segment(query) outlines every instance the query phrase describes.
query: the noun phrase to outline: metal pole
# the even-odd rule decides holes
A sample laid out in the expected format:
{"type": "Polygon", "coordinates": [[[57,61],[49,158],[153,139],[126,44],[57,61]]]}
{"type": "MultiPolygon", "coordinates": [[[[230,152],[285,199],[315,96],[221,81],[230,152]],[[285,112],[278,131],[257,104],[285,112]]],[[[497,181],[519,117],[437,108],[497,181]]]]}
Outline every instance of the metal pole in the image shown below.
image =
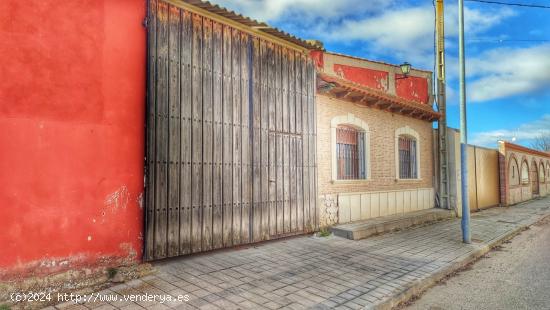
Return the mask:
{"type": "Polygon", "coordinates": [[[459,28],[459,68],[460,90],[460,131],[461,153],[461,181],[462,203],[462,218],[461,223],[463,239],[463,243],[471,243],[470,220],[470,215],[468,191],[467,150],[467,131],[466,108],[466,98],[465,65],[464,27],[464,7],[463,0],[458,0],[459,28]]]}

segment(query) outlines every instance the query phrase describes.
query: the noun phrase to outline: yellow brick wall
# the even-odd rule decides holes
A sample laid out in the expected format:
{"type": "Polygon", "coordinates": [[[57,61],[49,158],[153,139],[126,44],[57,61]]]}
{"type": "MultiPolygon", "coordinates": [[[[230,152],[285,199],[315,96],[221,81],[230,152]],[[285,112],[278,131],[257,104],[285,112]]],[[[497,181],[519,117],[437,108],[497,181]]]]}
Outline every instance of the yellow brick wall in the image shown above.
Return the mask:
{"type": "Polygon", "coordinates": [[[372,108],[362,107],[355,104],[321,95],[316,95],[317,113],[318,145],[317,144],[319,195],[339,193],[396,190],[422,188],[432,188],[433,170],[432,131],[432,123],[372,108]],[[331,118],[338,116],[345,115],[349,113],[353,114],[368,124],[370,132],[370,164],[371,174],[369,180],[351,181],[340,181],[332,182],[331,135],[331,118]],[[395,130],[408,125],[420,135],[420,180],[396,180],[395,147],[395,130]]]}

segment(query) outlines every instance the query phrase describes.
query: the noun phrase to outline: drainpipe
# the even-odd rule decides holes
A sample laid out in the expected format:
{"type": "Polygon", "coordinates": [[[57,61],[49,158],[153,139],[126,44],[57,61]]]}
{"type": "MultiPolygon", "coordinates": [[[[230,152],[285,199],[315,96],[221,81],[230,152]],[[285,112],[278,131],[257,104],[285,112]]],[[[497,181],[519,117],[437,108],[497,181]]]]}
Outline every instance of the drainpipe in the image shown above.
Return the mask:
{"type": "Polygon", "coordinates": [[[466,108],[465,56],[464,37],[464,7],[463,0],[458,0],[459,26],[459,67],[460,89],[460,131],[461,153],[461,180],[462,202],[462,218],[461,223],[463,242],[468,244],[471,243],[470,220],[470,215],[468,191],[467,150],[467,131],[466,108]]]}

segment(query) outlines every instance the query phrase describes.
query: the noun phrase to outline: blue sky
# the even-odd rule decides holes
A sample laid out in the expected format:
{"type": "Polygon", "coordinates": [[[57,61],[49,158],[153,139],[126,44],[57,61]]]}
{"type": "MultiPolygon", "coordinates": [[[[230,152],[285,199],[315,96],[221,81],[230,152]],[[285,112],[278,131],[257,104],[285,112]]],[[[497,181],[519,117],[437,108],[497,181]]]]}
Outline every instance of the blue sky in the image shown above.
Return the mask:
{"type": "MultiPolygon", "coordinates": [[[[465,2],[468,116],[469,143],[494,147],[498,139],[514,140],[519,143],[529,147],[533,138],[541,134],[550,135],[550,9],[538,9],[465,2]]],[[[407,61],[417,68],[433,70],[433,30],[434,8],[431,0],[214,0],[213,2],[250,17],[263,21],[305,39],[318,39],[324,43],[326,50],[398,64],[407,61]]],[[[457,10],[456,1],[446,1],[447,92],[448,96],[448,126],[457,128],[459,124],[457,10]]],[[[502,0],[510,2],[550,5],[549,0],[502,0]]]]}

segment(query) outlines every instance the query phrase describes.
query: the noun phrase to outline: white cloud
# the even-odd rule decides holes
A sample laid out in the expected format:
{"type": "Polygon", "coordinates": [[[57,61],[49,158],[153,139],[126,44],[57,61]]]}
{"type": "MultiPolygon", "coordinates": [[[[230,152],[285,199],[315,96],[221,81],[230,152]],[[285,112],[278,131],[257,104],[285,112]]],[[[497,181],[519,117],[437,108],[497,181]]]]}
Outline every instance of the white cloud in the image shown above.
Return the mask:
{"type": "Polygon", "coordinates": [[[532,143],[534,139],[542,135],[550,135],[550,114],[544,114],[541,118],[530,123],[520,125],[516,130],[502,129],[484,132],[474,133],[469,143],[482,146],[494,147],[498,140],[514,141],[514,143],[522,144],[528,146],[532,143]]]}
{"type": "MultiPolygon", "coordinates": [[[[315,30],[324,40],[344,42],[349,41],[361,41],[368,42],[370,48],[375,50],[375,54],[384,55],[390,53],[399,58],[412,62],[415,66],[429,69],[433,68],[434,28],[434,6],[406,7],[401,6],[386,10],[380,14],[356,20],[348,19],[337,25],[325,25],[315,30]]],[[[499,24],[504,20],[515,15],[514,11],[507,8],[502,9],[482,10],[465,8],[465,31],[469,37],[473,37],[499,24]]],[[[446,37],[451,38],[447,43],[448,47],[456,47],[452,39],[457,37],[458,14],[456,5],[450,5],[446,7],[445,25],[446,37]]],[[[456,71],[452,67],[450,71],[452,77],[456,71]]]]}
{"type": "Polygon", "coordinates": [[[314,20],[324,22],[342,18],[348,15],[352,15],[367,12],[377,12],[383,10],[393,3],[393,0],[371,0],[367,1],[361,0],[214,0],[213,2],[242,14],[261,21],[273,22],[277,21],[294,19],[294,23],[306,22],[314,20]]]}
{"type": "Polygon", "coordinates": [[[544,44],[525,48],[499,48],[488,51],[472,59],[468,60],[467,65],[467,71],[470,78],[474,82],[470,82],[468,86],[468,94],[470,99],[475,102],[491,100],[516,95],[546,90],[550,84],[550,44],[544,44]]]}
{"type": "MultiPolygon", "coordinates": [[[[508,18],[516,15],[515,11],[507,7],[495,9],[486,9],[482,10],[465,7],[464,11],[465,31],[466,36],[473,37],[499,24],[504,20],[508,18]]],[[[445,16],[445,28],[447,36],[458,37],[458,7],[455,5],[450,5],[446,7],[445,16]]]]}

